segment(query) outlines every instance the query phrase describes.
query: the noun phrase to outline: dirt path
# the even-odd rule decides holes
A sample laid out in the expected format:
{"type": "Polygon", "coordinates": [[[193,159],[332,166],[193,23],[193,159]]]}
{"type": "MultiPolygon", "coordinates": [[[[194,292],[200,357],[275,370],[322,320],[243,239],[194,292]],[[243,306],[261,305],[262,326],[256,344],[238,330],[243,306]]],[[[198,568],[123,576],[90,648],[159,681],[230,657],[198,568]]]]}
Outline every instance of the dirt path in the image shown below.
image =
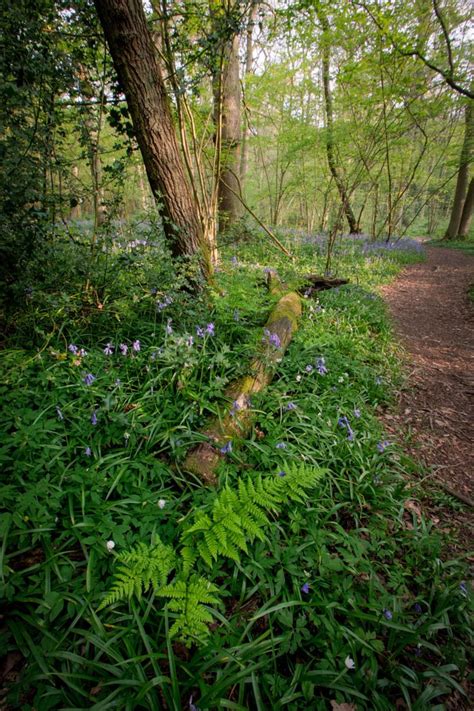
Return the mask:
{"type": "Polygon", "coordinates": [[[474,450],[473,446],[474,384],[474,308],[467,295],[469,287],[474,281],[474,258],[457,250],[427,247],[427,262],[409,266],[396,281],[382,289],[382,295],[388,304],[397,331],[411,358],[413,370],[401,395],[398,413],[382,417],[386,427],[394,431],[401,429],[408,434],[409,445],[415,457],[431,468],[432,476],[474,502],[474,450]]]}

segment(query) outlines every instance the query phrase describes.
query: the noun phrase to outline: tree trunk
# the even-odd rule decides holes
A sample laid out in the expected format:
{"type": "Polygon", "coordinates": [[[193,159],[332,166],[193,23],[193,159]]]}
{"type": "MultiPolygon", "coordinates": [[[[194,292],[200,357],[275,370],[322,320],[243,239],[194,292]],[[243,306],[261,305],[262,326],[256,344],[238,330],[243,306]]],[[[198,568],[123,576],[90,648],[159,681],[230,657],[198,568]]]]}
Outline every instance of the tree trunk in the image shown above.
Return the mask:
{"type": "Polygon", "coordinates": [[[360,232],[360,230],[350,204],[348,193],[340,174],[336,161],[334,148],[333,113],[332,95],[330,85],[330,52],[329,23],[325,14],[319,9],[317,12],[323,32],[322,61],[322,72],[326,119],[326,146],[328,165],[337,187],[343,207],[343,211],[347,220],[350,233],[355,234],[360,232]]]}
{"type": "Polygon", "coordinates": [[[471,178],[467,194],[464,203],[463,210],[458,231],[458,238],[462,240],[466,239],[468,237],[474,206],[474,178],[471,178]]]}
{"type": "Polygon", "coordinates": [[[160,68],[156,59],[152,36],[148,28],[141,0],[94,0],[95,4],[121,85],[124,91],[137,139],[143,158],[151,190],[158,203],[158,208],[163,219],[165,236],[174,256],[191,256],[201,251],[201,267],[207,277],[211,271],[197,206],[186,177],[180,154],[168,100],[160,68]]]}
{"type": "MultiPolygon", "coordinates": [[[[253,68],[253,52],[254,48],[253,39],[253,31],[258,10],[260,0],[252,0],[246,32],[245,79],[245,83],[252,72],[253,68]]],[[[242,136],[240,170],[240,177],[241,189],[243,189],[248,168],[248,140],[250,135],[250,131],[248,125],[247,120],[245,120],[242,136]]]]}
{"type": "Polygon", "coordinates": [[[239,219],[241,212],[241,204],[236,194],[240,194],[239,173],[241,132],[240,119],[241,92],[239,71],[240,67],[239,54],[240,37],[237,33],[231,38],[223,49],[223,59],[221,71],[214,79],[214,111],[216,128],[221,131],[221,145],[220,170],[218,190],[219,231],[223,231],[239,219]]]}
{"type": "Polygon", "coordinates": [[[460,161],[453,205],[452,207],[450,221],[446,232],[444,238],[448,240],[455,240],[460,230],[460,225],[463,212],[463,208],[468,182],[469,166],[474,129],[472,101],[465,106],[465,131],[463,144],[460,157],[460,161]]]}

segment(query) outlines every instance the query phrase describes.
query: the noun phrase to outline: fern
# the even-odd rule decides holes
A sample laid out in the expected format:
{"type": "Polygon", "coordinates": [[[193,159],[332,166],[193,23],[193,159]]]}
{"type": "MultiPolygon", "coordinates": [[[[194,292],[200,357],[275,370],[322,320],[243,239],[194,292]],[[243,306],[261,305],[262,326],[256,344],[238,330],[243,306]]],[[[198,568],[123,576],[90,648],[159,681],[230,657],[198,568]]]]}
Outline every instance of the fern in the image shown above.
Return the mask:
{"type": "Polygon", "coordinates": [[[256,476],[238,480],[236,488],[232,488],[227,484],[215,497],[207,509],[198,511],[191,526],[182,533],[182,541],[187,559],[192,560],[191,565],[186,565],[189,572],[197,559],[192,557],[191,552],[202,558],[209,568],[221,555],[239,561],[241,551],[247,552],[247,542],[265,538],[265,529],[270,523],[267,511],[279,512],[284,504],[290,501],[303,502],[308,496],[308,490],[314,487],[324,473],[325,470],[294,464],[289,466],[285,477],[256,476]]]}
{"type": "Polygon", "coordinates": [[[209,634],[208,626],[214,617],[205,605],[217,605],[220,601],[217,595],[219,591],[217,587],[205,578],[196,575],[186,580],[178,577],[169,585],[163,587],[157,591],[157,596],[171,599],[167,606],[169,611],[177,614],[177,618],[170,629],[170,637],[179,636],[182,640],[192,638],[201,641],[209,634]]]}
{"type": "Polygon", "coordinates": [[[118,554],[117,559],[121,565],[115,575],[115,582],[110,592],[100,605],[99,609],[118,601],[136,595],[138,598],[151,587],[155,590],[166,584],[169,574],[176,565],[176,557],[172,548],[159,540],[153,547],[141,542],[134,549],[118,554]]]}

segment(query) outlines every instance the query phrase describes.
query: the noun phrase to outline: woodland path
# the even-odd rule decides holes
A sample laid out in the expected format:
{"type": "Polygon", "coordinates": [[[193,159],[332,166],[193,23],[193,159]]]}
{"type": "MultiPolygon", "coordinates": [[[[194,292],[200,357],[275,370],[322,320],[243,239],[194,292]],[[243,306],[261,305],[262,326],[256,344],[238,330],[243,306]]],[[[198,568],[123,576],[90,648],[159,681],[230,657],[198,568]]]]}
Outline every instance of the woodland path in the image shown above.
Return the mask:
{"type": "MultiPolygon", "coordinates": [[[[380,290],[388,306],[397,332],[409,355],[412,369],[401,393],[398,409],[395,413],[385,413],[382,417],[385,427],[393,432],[402,430],[405,434],[410,453],[429,468],[431,478],[442,483],[443,488],[453,490],[474,502],[474,396],[474,306],[468,297],[468,289],[474,282],[474,257],[453,249],[426,247],[426,262],[408,266],[396,281],[380,290]]],[[[470,539],[469,532],[465,529],[463,539],[470,539]]]]}

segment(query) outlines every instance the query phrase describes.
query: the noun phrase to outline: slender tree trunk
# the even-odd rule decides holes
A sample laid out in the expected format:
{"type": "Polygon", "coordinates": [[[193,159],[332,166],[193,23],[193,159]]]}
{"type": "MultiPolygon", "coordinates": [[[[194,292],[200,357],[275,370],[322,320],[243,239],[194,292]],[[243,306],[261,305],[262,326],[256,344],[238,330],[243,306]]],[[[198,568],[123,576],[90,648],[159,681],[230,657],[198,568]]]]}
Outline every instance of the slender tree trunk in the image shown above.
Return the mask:
{"type": "MultiPolygon", "coordinates": [[[[253,53],[254,48],[253,39],[253,31],[258,10],[260,0],[252,0],[246,32],[245,79],[245,85],[248,79],[253,69],[253,53]]],[[[240,180],[242,191],[245,184],[245,180],[248,168],[248,143],[250,132],[247,121],[245,121],[242,136],[241,150],[240,171],[240,180]]]]}
{"type": "Polygon", "coordinates": [[[155,54],[153,39],[148,27],[141,0],[94,0],[95,4],[121,85],[124,91],[137,139],[143,158],[151,190],[158,203],[158,208],[162,217],[165,235],[174,256],[191,256],[202,250],[202,268],[205,275],[210,275],[210,266],[197,206],[184,171],[163,79],[155,54]]]}
{"type": "Polygon", "coordinates": [[[326,119],[326,146],[328,165],[338,190],[342,204],[344,214],[347,220],[350,233],[354,234],[360,232],[360,230],[350,204],[348,192],[339,171],[336,161],[334,146],[333,113],[332,95],[330,85],[330,52],[329,23],[327,18],[321,10],[317,10],[318,16],[323,30],[322,63],[322,72],[326,119]]]}
{"type": "Polygon", "coordinates": [[[236,194],[240,194],[239,174],[240,166],[241,116],[241,92],[239,71],[240,67],[239,54],[240,36],[236,33],[223,49],[223,61],[220,76],[216,76],[214,80],[214,102],[215,122],[217,130],[221,129],[221,158],[218,191],[219,219],[219,231],[223,231],[239,219],[241,212],[241,204],[236,194]]]}
{"type": "Polygon", "coordinates": [[[469,178],[468,176],[474,130],[474,120],[472,101],[465,106],[465,128],[464,139],[460,157],[460,164],[457,179],[454,200],[452,207],[450,221],[444,238],[448,240],[455,240],[460,230],[460,225],[463,212],[463,207],[469,178]]]}
{"type": "Polygon", "coordinates": [[[471,178],[467,194],[464,203],[463,210],[458,231],[458,238],[462,240],[466,239],[468,236],[470,226],[474,207],[474,178],[471,178]]]}

